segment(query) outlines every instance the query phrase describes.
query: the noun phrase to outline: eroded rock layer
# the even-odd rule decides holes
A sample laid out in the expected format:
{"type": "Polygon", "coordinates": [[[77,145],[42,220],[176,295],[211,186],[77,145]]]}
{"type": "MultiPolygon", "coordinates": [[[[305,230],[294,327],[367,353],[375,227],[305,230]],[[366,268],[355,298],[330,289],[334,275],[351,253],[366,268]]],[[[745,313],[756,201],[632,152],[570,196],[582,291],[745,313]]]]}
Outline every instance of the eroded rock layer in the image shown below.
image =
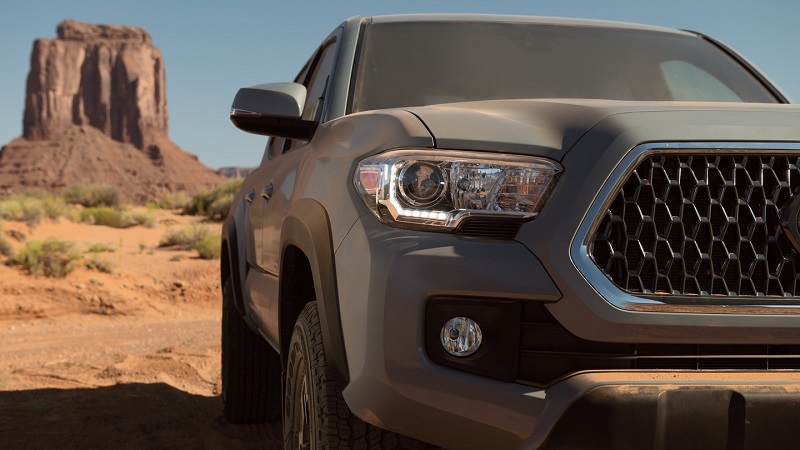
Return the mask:
{"type": "Polygon", "coordinates": [[[168,138],[168,119],[164,62],[160,50],[153,45],[151,36],[140,27],[88,24],[66,19],[57,26],[57,39],[39,39],[34,41],[28,78],[22,137],[6,145],[0,152],[0,192],[12,192],[29,186],[54,191],[77,182],[102,182],[130,189],[132,199],[178,189],[192,190],[222,182],[224,177],[200,163],[197,158],[183,151],[168,138]]]}

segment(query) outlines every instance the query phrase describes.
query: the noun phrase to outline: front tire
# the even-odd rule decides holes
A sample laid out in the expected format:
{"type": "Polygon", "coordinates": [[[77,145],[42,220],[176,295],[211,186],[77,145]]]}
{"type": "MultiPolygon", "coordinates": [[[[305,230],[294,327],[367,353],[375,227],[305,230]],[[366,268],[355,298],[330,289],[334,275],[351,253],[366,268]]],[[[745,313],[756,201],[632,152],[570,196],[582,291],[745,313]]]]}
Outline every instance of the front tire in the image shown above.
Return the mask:
{"type": "Polygon", "coordinates": [[[296,323],[291,340],[286,370],[285,389],[285,400],[283,412],[284,449],[427,449],[427,444],[387,431],[363,422],[350,411],[335,383],[333,373],[327,363],[316,304],[312,302],[306,304],[296,323]]]}
{"type": "Polygon", "coordinates": [[[226,419],[233,424],[261,423],[277,419],[280,415],[281,405],[280,359],[278,353],[259,335],[251,330],[237,310],[234,302],[232,282],[228,278],[223,287],[222,338],[221,352],[223,413],[226,419]]]}

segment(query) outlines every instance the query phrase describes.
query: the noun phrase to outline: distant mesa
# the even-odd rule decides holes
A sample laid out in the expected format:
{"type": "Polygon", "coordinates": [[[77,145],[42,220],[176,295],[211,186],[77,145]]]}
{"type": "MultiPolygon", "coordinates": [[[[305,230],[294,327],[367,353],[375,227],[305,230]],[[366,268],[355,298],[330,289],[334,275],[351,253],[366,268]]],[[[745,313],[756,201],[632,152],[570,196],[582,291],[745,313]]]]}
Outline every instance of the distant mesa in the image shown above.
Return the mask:
{"type": "Polygon", "coordinates": [[[57,39],[39,39],[34,42],[27,84],[22,136],[0,149],[0,193],[7,194],[34,187],[56,193],[70,184],[93,182],[117,186],[134,201],[153,199],[167,192],[182,190],[193,192],[225,181],[223,175],[199,163],[197,157],[182,150],[169,139],[164,60],[159,49],[153,46],[151,37],[142,27],[90,24],[66,19],[57,25],[57,39]]]}
{"type": "Polygon", "coordinates": [[[94,24],[85,23],[67,19],[58,24],[56,31],[59,40],[91,41],[100,40],[110,40],[118,43],[122,42],[137,43],[151,45],[152,41],[151,36],[141,27],[118,25],[94,24]]]}
{"type": "Polygon", "coordinates": [[[252,172],[257,168],[254,167],[222,167],[218,169],[221,174],[228,178],[244,178],[248,176],[252,172]]]}

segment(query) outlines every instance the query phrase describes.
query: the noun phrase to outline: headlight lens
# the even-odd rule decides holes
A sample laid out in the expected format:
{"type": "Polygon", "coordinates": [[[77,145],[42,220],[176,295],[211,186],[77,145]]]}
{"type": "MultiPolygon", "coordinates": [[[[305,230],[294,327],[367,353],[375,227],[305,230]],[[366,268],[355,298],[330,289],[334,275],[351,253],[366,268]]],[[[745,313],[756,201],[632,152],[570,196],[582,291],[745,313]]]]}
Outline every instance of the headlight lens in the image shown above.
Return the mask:
{"type": "Polygon", "coordinates": [[[377,217],[383,222],[403,226],[435,227],[441,229],[454,229],[467,217],[482,216],[511,217],[526,221],[537,215],[562,168],[559,164],[544,158],[456,151],[397,150],[376,155],[360,162],[355,175],[355,184],[363,199],[377,217]]]}

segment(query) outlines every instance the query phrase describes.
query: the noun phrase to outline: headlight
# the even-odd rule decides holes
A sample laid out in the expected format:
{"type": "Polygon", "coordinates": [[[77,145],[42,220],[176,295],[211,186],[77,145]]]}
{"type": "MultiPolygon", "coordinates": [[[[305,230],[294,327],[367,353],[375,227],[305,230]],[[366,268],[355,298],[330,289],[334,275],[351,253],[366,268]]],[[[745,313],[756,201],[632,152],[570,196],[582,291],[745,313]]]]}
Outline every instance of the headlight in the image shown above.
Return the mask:
{"type": "Polygon", "coordinates": [[[452,230],[468,217],[499,217],[529,220],[537,215],[562,168],[559,164],[543,158],[459,151],[397,150],[379,154],[361,161],[357,168],[354,182],[363,199],[377,217],[383,222],[400,226],[417,226],[452,230]]]}

